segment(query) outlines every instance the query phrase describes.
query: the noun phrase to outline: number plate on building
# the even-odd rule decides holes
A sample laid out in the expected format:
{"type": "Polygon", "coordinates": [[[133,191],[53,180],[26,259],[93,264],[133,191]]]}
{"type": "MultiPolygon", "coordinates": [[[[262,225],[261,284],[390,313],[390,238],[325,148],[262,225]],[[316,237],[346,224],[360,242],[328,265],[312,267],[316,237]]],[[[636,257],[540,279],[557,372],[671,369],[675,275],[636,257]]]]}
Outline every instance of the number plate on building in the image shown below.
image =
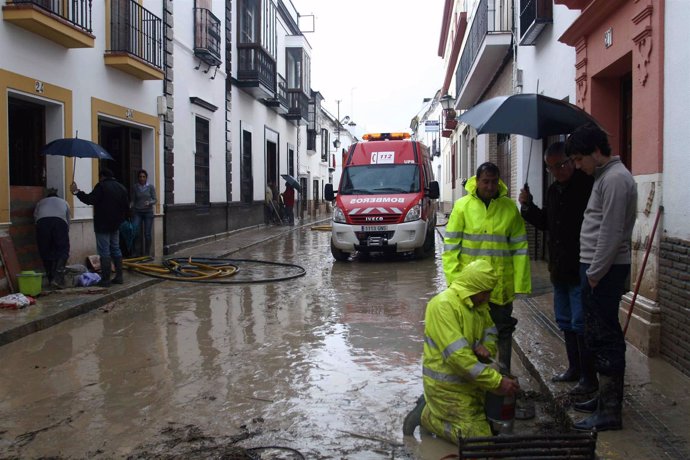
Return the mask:
{"type": "Polygon", "coordinates": [[[389,231],[388,226],[382,225],[372,225],[368,226],[361,226],[361,231],[366,232],[380,232],[389,231]]]}

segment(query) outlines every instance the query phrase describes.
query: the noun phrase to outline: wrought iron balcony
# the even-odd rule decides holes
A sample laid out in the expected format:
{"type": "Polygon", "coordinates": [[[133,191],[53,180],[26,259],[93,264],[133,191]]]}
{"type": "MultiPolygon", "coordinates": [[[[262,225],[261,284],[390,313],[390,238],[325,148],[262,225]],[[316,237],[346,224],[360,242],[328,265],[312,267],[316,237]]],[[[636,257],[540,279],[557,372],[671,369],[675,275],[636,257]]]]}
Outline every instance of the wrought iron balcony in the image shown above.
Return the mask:
{"type": "Polygon", "coordinates": [[[133,0],[111,0],[110,17],[110,49],[106,49],[105,63],[144,80],[154,79],[161,80],[164,75],[162,69],[163,65],[162,20],[151,12],[133,0]]]}
{"type": "Polygon", "coordinates": [[[83,48],[94,47],[94,41],[95,37],[92,33],[92,0],[8,0],[2,8],[4,20],[42,36],[67,48],[83,48]]]}
{"type": "Polygon", "coordinates": [[[552,0],[520,0],[520,45],[534,45],[538,37],[546,25],[553,22],[552,11],[552,0]]]}
{"type": "Polygon", "coordinates": [[[246,91],[261,99],[272,99],[276,97],[276,84],[277,78],[276,63],[273,57],[262,48],[260,44],[238,44],[238,66],[237,77],[235,83],[246,91]]]}
{"type": "Polygon", "coordinates": [[[457,108],[466,109],[474,105],[501,67],[507,54],[511,51],[512,35],[512,2],[508,0],[497,0],[489,2],[496,7],[489,8],[488,0],[481,0],[474,15],[470,29],[468,33],[456,73],[456,93],[458,97],[457,108]]]}
{"type": "Polygon", "coordinates": [[[221,33],[220,30],[220,20],[209,10],[205,8],[194,8],[195,17],[194,34],[194,55],[210,66],[217,66],[222,62],[220,54],[221,33]]]}

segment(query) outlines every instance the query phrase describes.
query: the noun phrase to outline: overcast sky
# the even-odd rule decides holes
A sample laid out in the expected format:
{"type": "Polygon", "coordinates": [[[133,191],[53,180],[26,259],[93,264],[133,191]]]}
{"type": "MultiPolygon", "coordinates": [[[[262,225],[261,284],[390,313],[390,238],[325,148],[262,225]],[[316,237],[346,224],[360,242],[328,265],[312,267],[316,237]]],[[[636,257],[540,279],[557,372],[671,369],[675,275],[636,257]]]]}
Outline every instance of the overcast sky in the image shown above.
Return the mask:
{"type": "Polygon", "coordinates": [[[443,82],[443,59],[437,55],[444,0],[345,0],[292,0],[293,5],[302,16],[313,14],[315,18],[315,33],[304,33],[312,48],[312,89],[320,91],[325,99],[322,105],[333,114],[337,114],[337,100],[341,100],[340,117],[348,115],[357,123],[357,133],[374,132],[408,131],[411,119],[422,109],[424,97],[433,97],[443,82]]]}

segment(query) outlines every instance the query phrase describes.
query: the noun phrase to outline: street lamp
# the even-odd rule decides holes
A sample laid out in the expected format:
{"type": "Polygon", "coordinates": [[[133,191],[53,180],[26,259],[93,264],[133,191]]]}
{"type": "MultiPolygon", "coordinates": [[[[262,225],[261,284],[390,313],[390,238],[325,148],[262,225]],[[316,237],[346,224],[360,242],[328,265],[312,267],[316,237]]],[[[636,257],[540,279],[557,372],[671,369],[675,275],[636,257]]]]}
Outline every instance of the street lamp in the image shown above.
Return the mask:
{"type": "Polygon", "coordinates": [[[337,104],[337,115],[336,122],[337,136],[336,140],[334,140],[333,144],[336,149],[339,149],[341,145],[340,138],[340,124],[341,126],[339,111],[340,104],[341,100],[336,100],[337,104]]]}

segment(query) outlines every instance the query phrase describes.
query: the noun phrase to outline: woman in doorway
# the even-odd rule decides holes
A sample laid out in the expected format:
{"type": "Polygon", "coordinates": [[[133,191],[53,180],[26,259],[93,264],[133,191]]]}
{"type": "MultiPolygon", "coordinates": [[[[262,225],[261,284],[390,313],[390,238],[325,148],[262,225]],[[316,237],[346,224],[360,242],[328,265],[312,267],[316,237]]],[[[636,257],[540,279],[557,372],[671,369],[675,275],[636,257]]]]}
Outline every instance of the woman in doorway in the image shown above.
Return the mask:
{"type": "Polygon", "coordinates": [[[133,189],[133,201],[132,205],[133,209],[133,227],[139,230],[139,236],[141,233],[141,227],[143,223],[144,241],[143,253],[141,250],[141,239],[137,238],[135,243],[138,247],[141,255],[150,255],[152,236],[152,227],[154,210],[153,206],[157,202],[156,193],[154,186],[148,183],[148,174],[146,170],[140,169],[137,174],[138,180],[133,189]]]}

